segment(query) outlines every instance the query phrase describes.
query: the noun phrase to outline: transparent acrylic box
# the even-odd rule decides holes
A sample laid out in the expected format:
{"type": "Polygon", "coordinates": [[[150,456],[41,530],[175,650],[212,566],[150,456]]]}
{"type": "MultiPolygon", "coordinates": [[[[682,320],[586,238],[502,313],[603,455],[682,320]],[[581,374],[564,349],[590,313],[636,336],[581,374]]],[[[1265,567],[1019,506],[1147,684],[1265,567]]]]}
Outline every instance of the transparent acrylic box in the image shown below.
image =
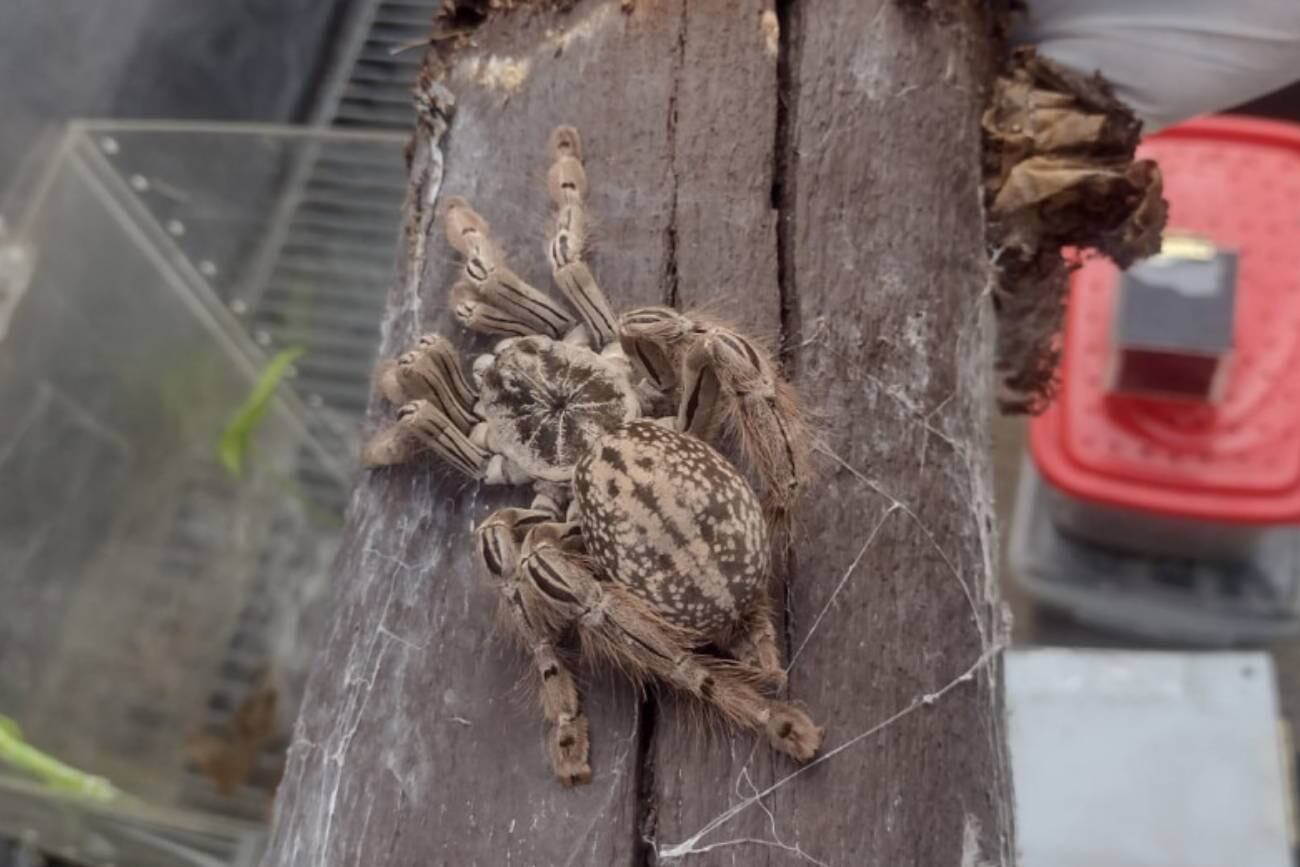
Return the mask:
{"type": "Polygon", "coordinates": [[[18,722],[28,743],[68,765],[109,780],[126,795],[108,802],[62,793],[0,761],[0,833],[90,864],[255,864],[305,674],[312,623],[318,619],[351,474],[357,402],[363,401],[400,219],[403,137],[286,128],[141,124],[74,124],[47,148],[4,203],[5,230],[0,242],[0,713],[18,722]],[[218,443],[275,351],[292,347],[304,353],[254,429],[239,475],[219,460],[218,443]],[[341,364],[335,346],[342,320],[355,360],[341,364]],[[302,373],[313,362],[330,376],[302,373]],[[331,273],[348,274],[331,289],[331,273]]]}

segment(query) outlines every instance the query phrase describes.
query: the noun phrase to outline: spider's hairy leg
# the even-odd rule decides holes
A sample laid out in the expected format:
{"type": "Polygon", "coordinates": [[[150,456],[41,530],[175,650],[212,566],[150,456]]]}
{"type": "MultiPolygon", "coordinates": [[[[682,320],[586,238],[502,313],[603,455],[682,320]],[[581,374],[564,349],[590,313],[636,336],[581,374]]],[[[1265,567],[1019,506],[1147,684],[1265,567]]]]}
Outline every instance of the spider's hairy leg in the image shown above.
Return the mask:
{"type": "Polygon", "coordinates": [[[705,687],[699,697],[713,707],[725,719],[734,725],[765,733],[773,748],[788,755],[800,763],[806,763],[815,756],[823,741],[824,729],[816,725],[804,711],[793,703],[768,698],[761,693],[751,671],[745,667],[712,657],[698,656],[692,659],[703,673],[705,687]]]}
{"type": "Polygon", "coordinates": [[[405,353],[384,368],[380,378],[380,389],[389,402],[399,405],[418,399],[427,399],[449,418],[461,433],[468,434],[481,420],[473,409],[479,397],[466,378],[459,354],[447,339],[439,335],[425,335],[419,339],[416,348],[405,353]]]}
{"type": "Polygon", "coordinates": [[[567,299],[579,313],[597,349],[603,349],[613,344],[616,338],[616,320],[607,298],[583,258],[587,237],[584,199],[588,187],[582,160],[581,143],[577,130],[570,126],[559,126],[552,132],[548,148],[553,161],[547,176],[548,191],[556,207],[548,253],[555,282],[567,299]]]}
{"type": "Polygon", "coordinates": [[[520,544],[529,529],[542,523],[555,520],[549,510],[535,509],[506,508],[497,511],[488,516],[475,530],[476,554],[491,578],[502,580],[515,580],[520,561],[520,544]]]}
{"type": "Polygon", "coordinates": [[[745,460],[758,477],[760,492],[773,527],[773,549],[779,554],[788,545],[794,504],[809,475],[809,458],[812,436],[793,387],[781,375],[774,360],[746,337],[729,328],[717,325],[698,328],[692,335],[682,357],[679,429],[708,440],[720,433],[735,439],[745,460]]]}
{"type": "Polygon", "coordinates": [[[765,600],[745,618],[741,634],[728,650],[744,665],[754,670],[755,675],[768,689],[781,690],[786,686],[787,678],[783,665],[774,617],[770,606],[765,600]]]}
{"type": "Polygon", "coordinates": [[[523,337],[538,333],[534,325],[487,302],[469,281],[461,280],[453,286],[449,294],[449,302],[456,319],[468,329],[481,333],[509,337],[523,337]]]}
{"type": "Polygon", "coordinates": [[[537,481],[534,485],[535,494],[530,507],[533,511],[543,511],[550,515],[552,520],[558,521],[563,519],[568,510],[574,506],[567,486],[557,483],[537,481]]]}
{"type": "MultiPolygon", "coordinates": [[[[656,680],[672,684],[704,703],[732,725],[765,733],[773,747],[803,763],[811,759],[821,745],[822,731],[795,705],[765,697],[758,688],[754,674],[748,667],[696,654],[694,649],[705,643],[702,636],[669,622],[653,607],[616,580],[599,581],[581,552],[581,529],[575,524],[540,523],[528,532],[520,555],[521,573],[535,593],[536,605],[558,624],[574,624],[585,652],[612,662],[638,681],[656,680]]],[[[526,605],[535,595],[525,594],[526,605]]]]}
{"type": "Polygon", "coordinates": [[[371,438],[363,448],[362,461],[364,466],[371,468],[407,462],[423,450],[431,450],[466,476],[476,479],[487,479],[491,461],[498,457],[490,454],[466,436],[446,414],[429,400],[418,399],[402,405],[394,423],[371,438]]]}
{"type": "Polygon", "coordinates": [[[677,670],[689,655],[689,648],[705,642],[701,636],[666,621],[649,605],[617,582],[599,580],[583,550],[581,526],[576,523],[539,523],[526,534],[521,553],[521,574],[537,592],[538,616],[544,616],[563,626],[576,626],[583,648],[591,655],[613,662],[637,682],[652,678],[675,682],[686,677],[677,670]]]}
{"type": "Polygon", "coordinates": [[[548,618],[529,616],[518,575],[520,539],[530,528],[553,519],[551,512],[532,509],[504,509],[490,515],[475,531],[475,549],[480,565],[499,594],[503,618],[508,628],[531,654],[540,685],[540,697],[544,716],[550,725],[549,752],[554,772],[565,785],[590,782],[588,723],[582,710],[576,682],[555,648],[560,632],[548,618]]]}
{"type": "Polygon", "coordinates": [[[491,237],[488,224],[462,197],[450,197],[443,211],[444,226],[449,244],[464,256],[463,278],[451,289],[451,303],[457,318],[468,327],[488,333],[515,335],[540,334],[561,338],[573,323],[570,315],[544,293],[530,285],[509,268],[499,246],[491,237]]]}
{"type": "Polygon", "coordinates": [[[677,387],[680,373],[682,348],[696,327],[693,322],[670,307],[646,307],[627,312],[619,320],[619,339],[626,356],[645,381],[661,393],[668,394],[677,387]]]}

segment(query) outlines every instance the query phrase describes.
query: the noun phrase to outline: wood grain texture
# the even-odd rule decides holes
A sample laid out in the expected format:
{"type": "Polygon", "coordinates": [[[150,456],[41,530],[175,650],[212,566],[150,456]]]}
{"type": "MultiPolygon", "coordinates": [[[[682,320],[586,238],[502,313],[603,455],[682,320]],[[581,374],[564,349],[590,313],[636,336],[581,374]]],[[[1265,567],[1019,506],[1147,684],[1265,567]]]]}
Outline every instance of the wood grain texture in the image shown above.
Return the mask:
{"type": "Polygon", "coordinates": [[[792,311],[798,330],[797,381],[819,410],[832,458],[805,514],[810,533],[796,554],[793,642],[800,652],[790,685],[829,726],[828,746],[856,744],[790,786],[776,809],[792,826],[816,829],[809,851],[828,864],[1010,864],[1013,859],[1010,798],[995,643],[1000,641],[989,447],[991,325],[978,166],[978,120],[990,47],[975,3],[896,4],[839,1],[797,7],[792,48],[794,91],[787,189],[792,311]],[[928,705],[917,699],[952,688],[928,705]]]}
{"type": "MultiPolygon", "coordinates": [[[[951,4],[940,14],[883,3],[844,2],[783,6],[785,68],[769,104],[743,103],[753,114],[737,120],[719,106],[678,122],[698,140],[717,126],[745,129],[746,135],[720,132],[778,195],[781,262],[765,256],[765,237],[741,261],[778,276],[796,381],[819,419],[829,452],[863,473],[860,478],[826,455],[802,517],[805,532],[791,565],[786,629],[794,659],[789,692],[829,729],[826,750],[844,749],[800,775],[753,738],[694,738],[667,709],[655,723],[656,839],[660,860],[726,864],[1011,864],[1010,784],[1006,776],[999,676],[990,653],[997,636],[987,437],[987,275],[979,194],[977,121],[988,60],[983,23],[973,11],[951,4]],[[944,690],[974,666],[979,675],[925,705],[922,697],[944,690]],[[771,133],[781,113],[781,142],[771,133]]],[[[773,316],[740,287],[701,286],[759,328],[773,316]]],[[[723,60],[750,80],[763,80],[763,73],[735,55],[723,60]]],[[[711,79],[707,54],[697,67],[701,80],[711,79]]],[[[691,299],[691,281],[682,276],[680,298],[691,299]]]]}
{"type": "MultiPolygon", "coordinates": [[[[630,14],[607,0],[578,3],[566,13],[529,9],[492,19],[457,59],[447,83],[457,94],[442,194],[468,196],[506,242],[514,269],[549,287],[543,264],[545,138],[555,123],[574,123],[583,133],[598,241],[595,273],[617,307],[674,300],[683,308],[701,307],[785,343],[792,371],[821,421],[826,444],[790,572],[786,632],[792,663],[790,693],[827,727],[827,757],[801,773],[752,736],[699,732],[672,698],[655,697],[641,715],[630,689],[589,676],[585,692],[592,725],[594,782],[576,791],[559,788],[544,757],[541,715],[515,686],[524,670],[519,654],[492,637],[492,599],[467,558],[470,525],[509,496],[466,489],[427,467],[381,471],[360,480],[349,517],[333,631],[320,652],[282,788],[269,865],[529,865],[766,864],[1011,865],[1010,793],[1002,725],[988,442],[990,320],[979,191],[977,121],[989,46],[976,4],[838,0],[815,3],[638,1],[630,14]]],[[[417,280],[401,280],[392,300],[382,355],[391,356],[421,330],[449,330],[444,299],[454,268],[436,227],[417,280]]]]}
{"type": "MultiPolygon", "coordinates": [[[[528,491],[476,490],[428,464],[362,475],[350,508],[344,547],[335,568],[338,585],[333,629],[320,651],[289,756],[268,865],[630,865],[634,852],[638,702],[628,687],[595,677],[584,690],[591,727],[593,783],[571,791],[559,787],[546,756],[541,714],[526,684],[530,674],[520,653],[492,631],[496,600],[470,560],[470,527],[509,501],[527,505],[528,491]]],[[[658,303],[666,297],[672,172],[666,138],[673,79],[664,63],[678,43],[679,15],[650,13],[625,18],[615,5],[596,3],[560,17],[524,14],[495,19],[475,35],[475,48],[462,56],[447,83],[457,96],[454,120],[444,143],[445,173],[441,196],[464,195],[485,214],[516,270],[540,288],[551,286],[543,248],[551,204],[545,190],[546,140],[556,123],[573,123],[584,133],[591,207],[599,216],[596,273],[617,305],[658,303]]],[[[424,330],[454,334],[462,347],[487,347],[451,323],[445,300],[457,268],[438,225],[433,224],[417,297],[394,292],[380,357],[393,357],[424,330]]],[[[387,411],[375,407],[372,425],[387,411]]]]}
{"type": "MultiPolygon", "coordinates": [[[[778,20],[771,0],[747,0],[732,4],[733,11],[720,15],[712,4],[696,4],[686,11],[675,99],[676,118],[672,148],[677,185],[676,218],[677,305],[684,309],[702,309],[731,321],[751,334],[769,339],[775,350],[781,330],[781,295],[778,270],[777,210],[772,200],[776,157],[778,105],[778,66],[771,28],[778,20]]],[[[659,848],[679,842],[740,799],[775,781],[779,770],[792,770],[792,765],[773,754],[765,739],[700,728],[699,721],[666,691],[654,696],[654,735],[648,779],[653,779],[643,830],[659,848]]],[[[730,821],[719,838],[768,837],[768,818],[759,808],[730,821]]],[[[762,864],[769,858],[765,849],[746,846],[709,854],[707,864],[762,864]]]]}

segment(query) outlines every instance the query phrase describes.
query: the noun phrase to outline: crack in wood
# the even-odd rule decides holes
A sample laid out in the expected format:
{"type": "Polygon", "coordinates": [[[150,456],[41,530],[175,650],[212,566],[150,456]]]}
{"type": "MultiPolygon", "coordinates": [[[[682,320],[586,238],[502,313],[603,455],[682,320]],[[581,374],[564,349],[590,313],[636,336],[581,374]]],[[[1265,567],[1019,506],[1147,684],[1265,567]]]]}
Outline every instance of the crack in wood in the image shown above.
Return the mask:
{"type": "Polygon", "coordinates": [[[680,177],[677,164],[677,146],[678,104],[684,69],[684,61],[686,46],[686,30],[689,17],[686,7],[686,0],[682,0],[680,12],[680,25],[675,46],[671,72],[673,83],[668,102],[666,139],[669,151],[667,158],[671,184],[669,206],[671,216],[665,230],[666,245],[664,302],[670,307],[677,307],[679,298],[678,235],[678,208],[680,177]]]}
{"type": "MultiPolygon", "coordinates": [[[[797,12],[794,0],[775,0],[774,9],[778,26],[778,40],[776,80],[776,115],[771,194],[771,204],[776,213],[776,261],[779,326],[778,344],[781,362],[789,378],[793,376],[796,359],[798,320],[797,285],[793,267],[794,219],[794,166],[796,159],[793,134],[797,95],[794,79],[795,19],[797,12]]],[[[774,564],[786,578],[780,585],[784,612],[781,622],[784,655],[788,660],[794,646],[794,602],[790,577],[797,573],[798,565],[796,552],[789,550],[782,564],[774,564]]]]}
{"type": "Polygon", "coordinates": [[[633,830],[632,857],[632,867],[652,867],[656,862],[654,842],[658,823],[658,805],[653,747],[655,741],[657,712],[653,697],[647,695],[642,697],[638,712],[635,772],[637,776],[634,782],[637,801],[633,830]]]}
{"type": "Polygon", "coordinates": [[[776,133],[773,151],[772,206],[777,212],[776,230],[777,240],[777,276],[779,300],[781,359],[788,376],[793,377],[797,361],[796,354],[801,326],[799,319],[797,280],[794,272],[795,214],[796,189],[795,178],[798,155],[795,149],[795,128],[798,90],[795,80],[799,45],[795,35],[800,26],[800,12],[795,0],[776,0],[775,7],[779,29],[778,34],[776,120],[776,133]]]}
{"type": "MultiPolygon", "coordinates": [[[[636,776],[634,787],[635,796],[632,853],[632,867],[653,867],[657,860],[654,842],[658,824],[658,789],[656,784],[654,744],[656,736],[658,707],[652,695],[643,695],[638,709],[637,746],[634,769],[636,776]]],[[[670,181],[669,204],[669,219],[665,228],[665,253],[663,302],[674,309],[679,303],[678,215],[680,177],[677,164],[678,103],[684,69],[688,19],[687,0],[682,0],[679,12],[680,23],[672,59],[672,86],[668,99],[666,124],[667,162],[670,181]]]]}

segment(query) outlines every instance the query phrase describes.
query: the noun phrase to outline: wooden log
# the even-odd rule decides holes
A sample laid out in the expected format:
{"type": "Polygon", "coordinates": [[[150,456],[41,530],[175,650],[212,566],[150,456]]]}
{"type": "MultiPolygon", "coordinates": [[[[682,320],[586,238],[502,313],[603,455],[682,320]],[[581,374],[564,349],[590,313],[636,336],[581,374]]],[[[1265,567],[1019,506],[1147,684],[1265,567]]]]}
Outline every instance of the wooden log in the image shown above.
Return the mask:
{"type": "MultiPolygon", "coordinates": [[[[446,83],[456,94],[441,194],[469,197],[508,244],[513,267],[544,287],[545,139],[556,123],[574,123],[584,134],[592,213],[599,219],[597,273],[616,306],[663,302],[702,307],[783,341],[787,363],[822,424],[818,469],[789,571],[786,626],[792,692],[828,730],[824,756],[802,772],[750,735],[698,732],[672,697],[655,693],[642,705],[629,688],[593,672],[584,684],[593,742],[593,783],[570,791],[557,785],[545,756],[540,715],[517,685],[525,669],[519,655],[492,633],[493,598],[469,560],[469,526],[511,495],[469,488],[426,466],[381,471],[360,479],[344,533],[333,627],[320,648],[280,791],[268,865],[865,864],[1011,865],[1013,845],[997,656],[999,642],[987,433],[991,317],[979,190],[978,117],[992,49],[977,3],[770,2],[584,2],[562,13],[533,7],[490,18],[454,59],[446,83]]],[[[407,219],[415,228],[391,302],[382,355],[390,358],[422,330],[452,331],[444,302],[455,267],[438,230],[421,219],[439,172],[417,145],[407,219]]]]}

